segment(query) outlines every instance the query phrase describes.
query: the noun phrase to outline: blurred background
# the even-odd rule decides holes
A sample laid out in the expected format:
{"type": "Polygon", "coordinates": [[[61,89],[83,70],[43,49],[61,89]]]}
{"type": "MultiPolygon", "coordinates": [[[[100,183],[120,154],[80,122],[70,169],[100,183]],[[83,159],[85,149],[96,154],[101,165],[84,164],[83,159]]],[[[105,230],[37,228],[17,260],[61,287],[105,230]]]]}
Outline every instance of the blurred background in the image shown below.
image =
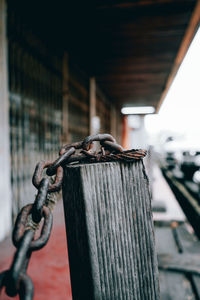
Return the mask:
{"type": "MultiPolygon", "coordinates": [[[[157,249],[158,254],[166,254],[168,247],[172,253],[200,253],[200,131],[199,121],[200,101],[200,1],[193,0],[127,1],[94,1],[52,2],[0,0],[0,142],[0,270],[8,268],[15,250],[11,243],[11,231],[18,212],[25,204],[33,202],[36,191],[31,182],[36,163],[42,159],[51,160],[56,158],[61,145],[78,141],[91,134],[102,133],[111,133],[125,149],[148,149],[148,154],[144,161],[149,178],[157,249]]],[[[71,292],[62,201],[60,201],[55,211],[53,234],[48,245],[39,253],[34,253],[29,270],[36,288],[36,299],[71,299],[71,292]],[[42,267],[39,275],[37,264],[42,267]]],[[[199,274],[187,273],[183,267],[177,274],[173,270],[160,271],[161,299],[200,299],[199,274]]],[[[3,292],[0,299],[9,299],[3,292]]]]}

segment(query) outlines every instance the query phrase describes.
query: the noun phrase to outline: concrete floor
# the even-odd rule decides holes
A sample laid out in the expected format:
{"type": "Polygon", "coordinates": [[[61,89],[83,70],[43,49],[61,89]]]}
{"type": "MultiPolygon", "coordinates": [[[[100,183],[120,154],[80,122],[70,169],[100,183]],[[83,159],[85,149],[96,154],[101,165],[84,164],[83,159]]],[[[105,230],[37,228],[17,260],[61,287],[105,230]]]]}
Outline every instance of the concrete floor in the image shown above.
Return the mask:
{"type": "Polygon", "coordinates": [[[162,175],[161,171],[157,165],[155,164],[153,168],[152,191],[152,198],[154,202],[154,205],[157,201],[158,202],[160,206],[161,203],[166,208],[166,212],[162,213],[163,212],[154,212],[153,215],[154,220],[171,221],[185,221],[185,216],[179,204],[169,186],[166,181],[162,175]]]}
{"type": "MultiPolygon", "coordinates": [[[[59,201],[55,209],[54,214],[54,221],[52,233],[49,241],[47,245],[42,249],[33,253],[29,264],[28,273],[31,277],[33,281],[35,289],[34,298],[36,300],[72,300],[69,270],[67,251],[66,235],[65,228],[63,210],[62,201],[59,201]]],[[[0,244],[0,271],[7,269],[10,266],[15,249],[11,242],[11,238],[8,238],[0,244]]],[[[4,290],[1,291],[0,298],[2,300],[12,299],[6,296],[4,290]]],[[[13,299],[19,299],[17,296],[13,299]]]]}

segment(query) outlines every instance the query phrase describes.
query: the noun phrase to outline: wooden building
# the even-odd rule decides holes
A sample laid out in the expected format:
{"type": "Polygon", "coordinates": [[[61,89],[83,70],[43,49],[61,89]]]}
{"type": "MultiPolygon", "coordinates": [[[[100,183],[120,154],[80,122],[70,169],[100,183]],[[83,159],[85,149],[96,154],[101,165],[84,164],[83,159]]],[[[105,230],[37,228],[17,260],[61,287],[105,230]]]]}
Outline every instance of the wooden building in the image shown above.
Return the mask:
{"type": "Polygon", "coordinates": [[[80,140],[84,137],[93,132],[93,118],[98,116],[100,126],[96,130],[103,132],[111,132],[121,143],[122,133],[122,116],[120,112],[122,106],[139,105],[151,105],[158,109],[181,63],[199,24],[200,12],[200,2],[193,0],[117,1],[62,1],[58,2],[44,1],[24,1],[0,0],[0,92],[1,100],[0,121],[1,125],[0,172],[0,240],[10,231],[12,221],[21,207],[26,203],[31,201],[35,191],[31,183],[31,179],[35,164],[42,159],[51,159],[56,157],[61,144],[80,140]]]}

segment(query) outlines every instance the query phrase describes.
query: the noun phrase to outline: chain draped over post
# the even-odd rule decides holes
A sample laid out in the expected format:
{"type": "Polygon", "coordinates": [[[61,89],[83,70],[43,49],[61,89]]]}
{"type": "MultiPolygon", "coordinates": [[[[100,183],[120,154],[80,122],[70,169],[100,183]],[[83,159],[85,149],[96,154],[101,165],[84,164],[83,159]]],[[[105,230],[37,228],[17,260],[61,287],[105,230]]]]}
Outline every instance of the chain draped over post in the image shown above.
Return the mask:
{"type": "Polygon", "coordinates": [[[117,144],[114,138],[109,134],[99,134],[86,137],[83,141],[65,145],[60,149],[59,156],[54,162],[46,161],[42,161],[37,164],[33,175],[32,182],[38,191],[34,203],[24,206],[18,214],[13,231],[12,239],[14,245],[17,249],[12,262],[10,269],[0,273],[0,290],[4,287],[8,296],[13,297],[19,294],[20,300],[29,300],[33,299],[34,286],[31,279],[26,273],[32,252],[43,248],[49,240],[53,222],[52,210],[57,201],[55,199],[53,193],[59,192],[62,186],[63,174],[63,168],[66,164],[103,162],[120,160],[126,162],[141,159],[146,155],[146,151],[140,149],[124,150],[121,145],[117,144]],[[100,151],[92,151],[93,141],[99,141],[101,146],[100,151]],[[35,233],[42,225],[40,236],[35,240],[35,233]],[[47,177],[42,175],[45,168],[47,177]],[[45,221],[40,225],[42,219],[45,221]],[[47,176],[54,176],[53,178],[47,176]]]}

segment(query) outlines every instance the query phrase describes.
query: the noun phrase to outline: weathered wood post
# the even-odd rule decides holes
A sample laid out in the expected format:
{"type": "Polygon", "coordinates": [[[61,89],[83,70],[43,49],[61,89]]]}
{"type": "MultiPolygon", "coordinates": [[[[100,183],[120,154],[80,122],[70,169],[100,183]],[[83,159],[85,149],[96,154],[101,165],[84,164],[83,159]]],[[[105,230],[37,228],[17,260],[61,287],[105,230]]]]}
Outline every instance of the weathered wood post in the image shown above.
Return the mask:
{"type": "Polygon", "coordinates": [[[144,168],[142,160],[127,163],[119,162],[91,163],[65,166],[64,173],[63,193],[67,234],[72,289],[73,299],[117,300],[132,299],[137,300],[160,299],[159,292],[158,273],[157,260],[155,251],[153,226],[148,181],[144,168]]]}

